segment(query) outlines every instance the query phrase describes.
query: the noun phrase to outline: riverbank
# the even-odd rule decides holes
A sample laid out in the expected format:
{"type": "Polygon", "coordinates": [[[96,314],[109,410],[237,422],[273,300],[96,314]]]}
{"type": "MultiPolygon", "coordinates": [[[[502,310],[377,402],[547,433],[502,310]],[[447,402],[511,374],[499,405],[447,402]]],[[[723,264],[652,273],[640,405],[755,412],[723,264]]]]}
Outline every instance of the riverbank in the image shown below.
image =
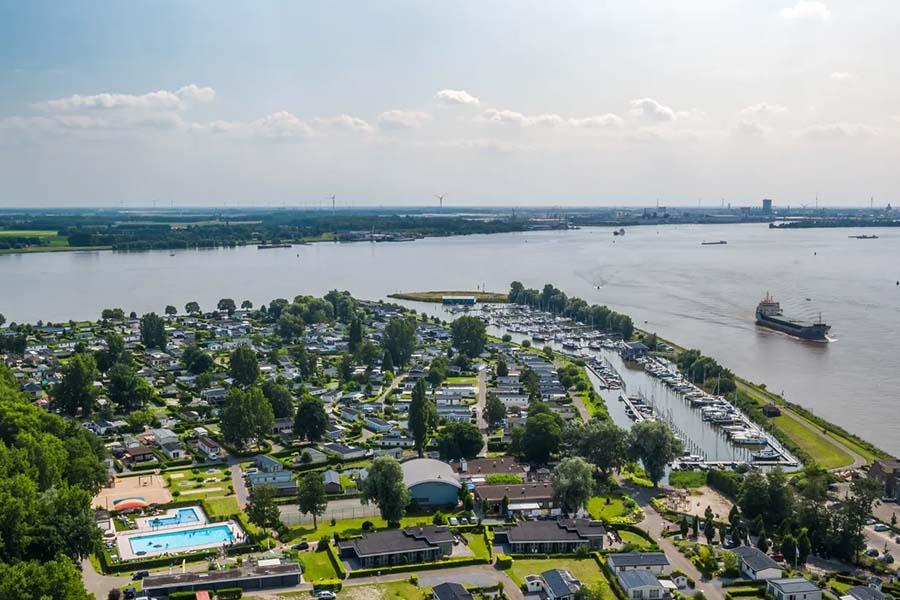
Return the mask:
{"type": "MultiPolygon", "coordinates": [[[[735,399],[742,410],[752,413],[754,420],[771,432],[807,465],[814,463],[825,470],[837,470],[847,468],[858,468],[890,455],[873,444],[816,415],[812,411],[790,402],[781,396],[769,391],[764,384],[757,384],[736,375],[735,380],[737,387],[735,399]],[[762,408],[768,405],[776,405],[781,414],[770,418],[762,414],[762,408]],[[756,406],[748,406],[746,402],[739,402],[740,399],[749,399],[756,406]]],[[[685,347],[656,335],[659,342],[669,346],[677,353],[686,351],[685,347]]],[[[649,336],[649,332],[638,329],[635,334],[640,337],[649,336]]]]}
{"type": "Polygon", "coordinates": [[[470,296],[475,298],[478,302],[485,303],[506,303],[508,300],[507,294],[496,292],[470,291],[431,291],[411,292],[393,293],[388,295],[388,297],[401,300],[436,303],[441,303],[444,296],[470,296]]]}

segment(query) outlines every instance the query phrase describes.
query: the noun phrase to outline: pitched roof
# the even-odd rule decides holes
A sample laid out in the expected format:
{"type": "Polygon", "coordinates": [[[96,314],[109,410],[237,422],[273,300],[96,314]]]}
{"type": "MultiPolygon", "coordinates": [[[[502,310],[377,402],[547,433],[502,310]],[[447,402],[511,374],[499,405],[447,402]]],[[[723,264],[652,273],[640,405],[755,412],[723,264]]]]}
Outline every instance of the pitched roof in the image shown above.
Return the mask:
{"type": "Polygon", "coordinates": [[[884,594],[880,591],[871,587],[865,586],[856,586],[847,590],[846,594],[841,598],[844,598],[848,596],[856,600],[884,600],[884,594]]]}
{"type": "Polygon", "coordinates": [[[735,554],[739,556],[753,571],[757,572],[766,569],[780,569],[781,567],[770,557],[757,548],[746,546],[740,546],[730,550],[735,554]]]}
{"type": "Polygon", "coordinates": [[[629,552],[627,553],[616,553],[609,555],[608,561],[614,564],[615,567],[623,567],[654,566],[661,565],[665,566],[670,564],[664,553],[660,552],[629,552]]]}
{"type": "Polygon", "coordinates": [[[473,596],[461,584],[452,582],[445,582],[435,586],[434,586],[432,590],[437,600],[472,600],[473,596]]]}
{"type": "Polygon", "coordinates": [[[801,578],[783,578],[769,580],[769,585],[778,588],[784,593],[791,594],[820,591],[820,588],[808,580],[801,578]]]}
{"type": "Polygon", "coordinates": [[[577,541],[591,537],[605,535],[605,530],[599,521],[590,521],[586,519],[571,520],[561,519],[557,521],[525,521],[505,529],[508,541],[512,543],[577,541]]]}
{"type": "Polygon", "coordinates": [[[653,586],[662,587],[655,575],[649,571],[641,570],[630,570],[621,572],[618,577],[623,587],[629,589],[646,586],[653,586]]]}
{"type": "Polygon", "coordinates": [[[365,533],[360,537],[340,544],[341,548],[352,547],[358,557],[431,549],[435,547],[440,543],[450,543],[454,538],[446,526],[429,525],[421,527],[413,527],[402,530],[398,529],[391,529],[365,533]]]}
{"type": "Polygon", "coordinates": [[[554,569],[543,572],[541,575],[555,597],[559,597],[573,594],[579,590],[581,586],[580,582],[567,571],[559,569],[554,569]]]}

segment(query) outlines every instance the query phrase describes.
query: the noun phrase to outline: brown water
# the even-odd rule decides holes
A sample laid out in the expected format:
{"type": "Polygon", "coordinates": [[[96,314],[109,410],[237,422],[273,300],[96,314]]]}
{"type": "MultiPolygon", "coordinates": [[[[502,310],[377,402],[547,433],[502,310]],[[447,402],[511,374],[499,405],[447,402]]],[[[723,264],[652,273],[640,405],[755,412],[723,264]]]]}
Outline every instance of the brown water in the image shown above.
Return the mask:
{"type": "Polygon", "coordinates": [[[608,228],[586,228],[578,231],[527,233],[428,239],[410,243],[319,244],[280,250],[234,249],[132,253],[96,252],[0,256],[0,311],[11,321],[62,320],[98,317],[103,307],[119,306],[139,313],[195,300],[210,309],[221,296],[262,302],[303,293],[320,294],[332,288],[347,289],[360,298],[379,298],[393,291],[484,288],[505,291],[514,278],[532,287],[551,282],[568,293],[630,313],[638,325],[686,346],[699,348],[748,379],[759,382],[892,452],[900,455],[900,421],[896,402],[900,377],[900,230],[874,230],[880,240],[849,239],[844,229],[777,231],[762,225],[630,227],[625,236],[614,238],[608,228]],[[833,344],[810,344],[754,326],[754,307],[768,290],[779,300],[788,315],[813,319],[819,315],[832,326],[833,344]],[[702,241],[728,240],[728,245],[702,246],[702,241]]]}

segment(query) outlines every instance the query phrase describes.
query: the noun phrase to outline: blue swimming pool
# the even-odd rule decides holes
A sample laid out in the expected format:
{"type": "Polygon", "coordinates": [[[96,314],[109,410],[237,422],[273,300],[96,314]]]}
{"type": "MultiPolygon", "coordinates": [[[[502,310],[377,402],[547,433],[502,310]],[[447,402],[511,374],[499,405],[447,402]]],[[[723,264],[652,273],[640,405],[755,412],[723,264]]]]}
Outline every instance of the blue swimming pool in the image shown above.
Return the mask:
{"type": "Polygon", "coordinates": [[[151,519],[148,523],[153,527],[161,527],[175,525],[181,525],[201,522],[199,516],[194,508],[183,508],[178,510],[175,514],[165,517],[159,517],[151,519]]]}
{"type": "Polygon", "coordinates": [[[203,545],[227,543],[233,541],[234,537],[228,525],[220,524],[191,529],[156,533],[131,537],[128,539],[132,552],[136,555],[153,554],[176,550],[181,550],[203,545]]]}

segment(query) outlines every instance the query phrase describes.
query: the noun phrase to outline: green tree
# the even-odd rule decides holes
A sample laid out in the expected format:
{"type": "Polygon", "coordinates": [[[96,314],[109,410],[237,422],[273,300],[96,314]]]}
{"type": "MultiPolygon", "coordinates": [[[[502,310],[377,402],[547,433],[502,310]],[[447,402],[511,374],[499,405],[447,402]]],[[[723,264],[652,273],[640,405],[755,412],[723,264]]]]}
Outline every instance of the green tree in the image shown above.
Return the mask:
{"type": "Polygon", "coordinates": [[[410,494],[404,482],[401,466],[397,460],[389,456],[381,456],[374,459],[367,476],[362,485],[362,501],[367,504],[372,501],[377,505],[382,518],[389,523],[398,523],[403,516],[410,501],[410,494]]]}
{"type": "Polygon", "coordinates": [[[383,357],[381,368],[382,372],[385,373],[394,371],[394,366],[391,352],[385,350],[383,357]]]}
{"type": "Polygon", "coordinates": [[[490,427],[497,427],[506,416],[506,407],[493,392],[488,392],[486,399],[484,416],[490,427]]]}
{"type": "Polygon", "coordinates": [[[568,453],[583,457],[606,475],[619,470],[628,458],[629,447],[626,432],[612,421],[597,413],[588,423],[579,423],[568,426],[563,437],[564,445],[569,449],[568,453]]]}
{"type": "Polygon", "coordinates": [[[757,543],[757,547],[762,553],[767,553],[770,546],[767,532],[764,527],[759,533],[757,543]]]}
{"type": "Polygon", "coordinates": [[[341,355],[338,361],[337,367],[339,375],[341,381],[345,383],[352,380],[354,371],[354,361],[352,355],[346,353],[341,355]]]}
{"type": "Polygon", "coordinates": [[[83,416],[90,416],[93,411],[97,393],[94,383],[99,376],[94,356],[86,354],[76,354],[61,368],[62,380],[55,387],[53,393],[54,399],[68,414],[74,416],[81,408],[83,416]]]}
{"type": "Polygon", "coordinates": [[[509,371],[507,363],[502,359],[498,359],[496,366],[496,375],[499,377],[503,377],[508,376],[509,371]]]}
{"type": "Polygon", "coordinates": [[[871,516],[873,504],[880,496],[882,489],[878,481],[864,477],[853,480],[850,487],[850,493],[841,507],[839,514],[843,541],[839,550],[841,556],[858,562],[860,550],[865,547],[864,529],[867,519],[871,516]]]}
{"type": "Polygon", "coordinates": [[[119,409],[126,413],[142,408],[151,400],[155,391],[145,379],[138,377],[133,367],[124,363],[116,363],[109,372],[109,378],[108,391],[110,399],[119,409]]]}
{"type": "Polygon", "coordinates": [[[362,322],[359,317],[355,317],[350,321],[349,332],[349,340],[348,344],[351,352],[356,352],[361,345],[362,344],[364,335],[362,322]]]}
{"type": "Polygon", "coordinates": [[[742,513],[748,521],[754,521],[759,517],[765,517],[769,506],[769,487],[765,474],[760,471],[751,471],[745,477],[741,487],[741,492],[738,502],[742,513]]]}
{"type": "Polygon", "coordinates": [[[201,313],[200,307],[198,302],[194,301],[191,301],[185,304],[185,312],[190,315],[195,315],[201,313]]]}
{"type": "Polygon", "coordinates": [[[220,427],[223,437],[227,443],[241,449],[247,447],[252,441],[257,447],[264,436],[271,431],[274,425],[274,416],[271,405],[265,398],[259,388],[253,387],[246,390],[235,388],[230,389],[220,415],[220,427]]]}
{"type": "Polygon", "coordinates": [[[241,308],[245,310],[249,310],[253,308],[253,303],[249,300],[243,300],[241,304],[241,308]]]}
{"type": "Polygon", "coordinates": [[[171,305],[167,305],[164,311],[167,316],[174,316],[177,314],[177,310],[175,306],[171,305]]]}
{"type": "Polygon", "coordinates": [[[400,317],[395,317],[389,321],[384,330],[382,340],[382,344],[385,350],[391,353],[393,364],[402,367],[407,363],[412,354],[415,349],[416,343],[416,323],[414,320],[400,317]]]}
{"type": "MultiPolygon", "coordinates": [[[[558,451],[560,442],[561,431],[560,426],[556,418],[549,414],[541,413],[535,414],[530,408],[522,441],[524,454],[527,460],[534,464],[544,464],[549,460],[550,456],[558,451]]],[[[538,406],[544,403],[531,403],[538,406]]]]}
{"type": "Polygon", "coordinates": [[[798,549],[796,540],[792,535],[788,534],[782,538],[780,546],[781,553],[784,557],[785,561],[792,565],[798,564],[798,549]]]}
{"type": "Polygon", "coordinates": [[[311,471],[306,473],[301,477],[298,488],[298,509],[303,514],[312,514],[314,529],[317,529],[317,518],[324,514],[327,509],[328,504],[322,474],[319,472],[311,471]]]}
{"type": "Polygon", "coordinates": [[[124,340],[121,335],[115,332],[111,332],[105,336],[106,348],[97,352],[95,356],[97,366],[100,372],[105,373],[116,363],[131,363],[131,356],[126,350],[124,340]]]}
{"type": "Polygon", "coordinates": [[[712,517],[706,517],[704,524],[704,534],[707,540],[707,544],[712,544],[715,537],[715,527],[714,522],[712,517]]]}
{"type": "Polygon", "coordinates": [[[482,450],[484,443],[482,435],[477,427],[468,422],[452,421],[442,428],[436,438],[438,450],[442,459],[446,460],[463,459],[473,459],[482,450]]]}
{"type": "Polygon", "coordinates": [[[310,396],[306,396],[300,402],[295,416],[294,425],[294,433],[302,439],[305,438],[310,441],[317,441],[321,439],[328,427],[328,418],[323,404],[320,398],[310,396]]]}
{"type": "Polygon", "coordinates": [[[671,431],[663,421],[643,421],[634,425],[628,435],[630,449],[633,457],[640,459],[649,478],[655,487],[664,474],[666,465],[682,454],[683,446],[681,442],[671,431]]]}
{"type": "Polygon", "coordinates": [[[70,559],[61,556],[49,561],[28,561],[11,564],[0,564],[0,598],[14,600],[94,600],[95,596],[85,590],[81,574],[70,559]]]}
{"type": "Polygon", "coordinates": [[[685,515],[682,515],[679,522],[679,526],[680,532],[682,539],[686,539],[688,534],[689,528],[689,524],[685,515]]]}
{"type": "Polygon", "coordinates": [[[165,330],[165,321],[154,312],[150,312],[142,316],[140,320],[140,334],[143,345],[148,349],[165,349],[167,341],[165,330]]]}
{"type": "MultiPolygon", "coordinates": [[[[281,524],[279,508],[275,500],[276,494],[276,489],[270,485],[257,485],[252,488],[248,500],[245,511],[250,522],[265,531],[270,529],[279,527],[281,524]]],[[[268,534],[267,536],[267,549],[268,547],[268,534]]]]}
{"type": "Polygon", "coordinates": [[[571,514],[586,506],[592,494],[593,488],[593,467],[580,457],[570,457],[562,460],[555,470],[552,482],[554,500],[564,513],[571,514]]]}
{"type": "Polygon", "coordinates": [[[275,418],[285,418],[294,416],[293,398],[288,388],[284,385],[272,380],[265,380],[261,387],[263,394],[271,405],[275,418]]]}
{"type": "Polygon", "coordinates": [[[212,369],[214,365],[214,360],[210,354],[201,350],[197,345],[193,344],[184,349],[181,359],[188,371],[195,375],[199,375],[212,369]]]}
{"type": "Polygon", "coordinates": [[[258,378],[260,373],[258,361],[255,353],[249,346],[241,345],[236,348],[230,355],[229,370],[231,376],[237,384],[245,387],[255,383],[258,378]]]}
{"type": "Polygon", "coordinates": [[[484,323],[480,318],[473,316],[462,316],[454,320],[451,326],[451,335],[453,346],[468,357],[473,358],[478,356],[483,352],[487,342],[487,337],[484,323]]]}
{"type": "Polygon", "coordinates": [[[427,377],[428,381],[431,385],[432,389],[434,389],[441,385],[448,375],[449,363],[448,359],[443,356],[439,356],[434,358],[429,366],[427,377]]]}
{"type": "Polygon", "coordinates": [[[101,319],[106,320],[125,320],[125,314],[123,309],[119,308],[110,308],[104,309],[101,313],[101,319]]]}
{"type": "Polygon", "coordinates": [[[427,388],[424,378],[419,378],[414,386],[409,411],[408,426],[415,442],[415,448],[419,457],[423,456],[424,450],[429,436],[437,422],[437,415],[436,408],[433,402],[427,395],[427,388]]]}
{"type": "Polygon", "coordinates": [[[233,299],[229,298],[223,298],[218,301],[217,306],[218,311],[226,311],[229,315],[233,315],[236,309],[236,305],[233,299]]]}
{"type": "Polygon", "coordinates": [[[811,542],[809,536],[808,528],[802,528],[800,534],[797,539],[797,548],[799,555],[799,564],[805,564],[812,550],[811,542]]]}

